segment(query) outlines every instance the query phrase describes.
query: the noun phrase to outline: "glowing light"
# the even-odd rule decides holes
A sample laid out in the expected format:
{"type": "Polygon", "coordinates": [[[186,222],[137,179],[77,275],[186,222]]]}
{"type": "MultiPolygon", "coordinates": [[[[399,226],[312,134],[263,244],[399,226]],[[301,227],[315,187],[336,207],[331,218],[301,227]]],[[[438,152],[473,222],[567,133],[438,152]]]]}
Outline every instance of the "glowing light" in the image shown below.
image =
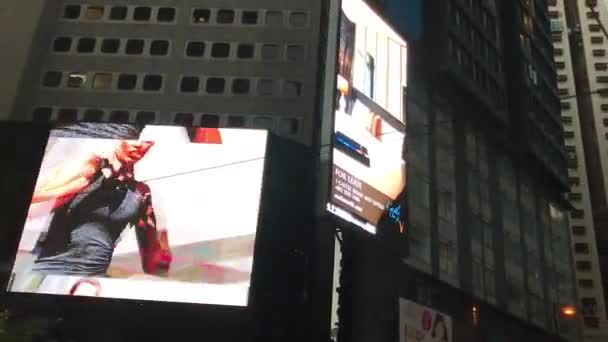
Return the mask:
{"type": "Polygon", "coordinates": [[[567,306],[562,308],[562,313],[564,316],[568,316],[571,317],[576,315],[576,310],[575,308],[570,306],[567,306]]]}

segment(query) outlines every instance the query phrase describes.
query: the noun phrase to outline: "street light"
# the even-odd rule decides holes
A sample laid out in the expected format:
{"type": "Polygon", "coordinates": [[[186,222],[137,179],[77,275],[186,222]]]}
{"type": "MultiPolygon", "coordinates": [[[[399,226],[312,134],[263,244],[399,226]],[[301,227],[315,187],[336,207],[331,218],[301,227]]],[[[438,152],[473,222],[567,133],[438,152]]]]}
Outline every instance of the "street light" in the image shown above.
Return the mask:
{"type": "Polygon", "coordinates": [[[575,308],[571,306],[565,306],[564,308],[563,306],[561,311],[563,316],[570,318],[575,317],[576,315],[576,308],[575,308]]]}

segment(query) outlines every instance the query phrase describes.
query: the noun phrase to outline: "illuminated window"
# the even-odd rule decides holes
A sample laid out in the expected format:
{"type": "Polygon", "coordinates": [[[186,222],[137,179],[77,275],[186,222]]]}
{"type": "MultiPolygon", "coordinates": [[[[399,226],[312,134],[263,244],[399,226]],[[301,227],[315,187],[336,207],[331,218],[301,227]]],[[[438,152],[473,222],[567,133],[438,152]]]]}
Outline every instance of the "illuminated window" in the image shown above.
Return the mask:
{"type": "Polygon", "coordinates": [[[104,14],[104,7],[102,6],[89,6],[86,11],[85,14],[85,18],[89,20],[99,20],[103,18],[104,14]]]}
{"type": "Polygon", "coordinates": [[[192,18],[192,22],[196,24],[205,24],[209,22],[211,15],[211,11],[208,9],[196,9],[193,11],[192,18]]]}
{"type": "Polygon", "coordinates": [[[112,84],[112,78],[113,80],[112,74],[106,73],[99,73],[94,75],[93,82],[93,89],[106,90],[111,88],[112,84]]]}
{"type": "Polygon", "coordinates": [[[70,88],[83,88],[86,83],[87,79],[87,75],[83,73],[70,73],[68,76],[67,83],[67,87],[70,88]]]}

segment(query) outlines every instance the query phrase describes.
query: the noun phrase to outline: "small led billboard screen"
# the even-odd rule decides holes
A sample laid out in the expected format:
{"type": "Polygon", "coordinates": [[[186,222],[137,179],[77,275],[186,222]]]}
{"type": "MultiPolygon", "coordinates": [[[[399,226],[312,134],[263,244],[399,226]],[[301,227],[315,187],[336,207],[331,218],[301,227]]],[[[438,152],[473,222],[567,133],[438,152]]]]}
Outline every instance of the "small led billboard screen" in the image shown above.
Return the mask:
{"type": "Polygon", "coordinates": [[[13,267],[9,291],[30,293],[241,306],[247,306],[253,264],[254,246],[258,221],[267,139],[267,131],[153,126],[138,127],[121,124],[96,124],[79,123],[56,127],[51,131],[13,267]]]}
{"type": "Polygon", "coordinates": [[[338,54],[338,62],[335,109],[333,163],[330,199],[327,208],[333,214],[371,233],[375,233],[383,217],[395,220],[404,230],[400,204],[406,184],[406,171],[404,157],[405,123],[405,91],[407,83],[407,43],[367,5],[361,0],[342,0],[338,54]]]}

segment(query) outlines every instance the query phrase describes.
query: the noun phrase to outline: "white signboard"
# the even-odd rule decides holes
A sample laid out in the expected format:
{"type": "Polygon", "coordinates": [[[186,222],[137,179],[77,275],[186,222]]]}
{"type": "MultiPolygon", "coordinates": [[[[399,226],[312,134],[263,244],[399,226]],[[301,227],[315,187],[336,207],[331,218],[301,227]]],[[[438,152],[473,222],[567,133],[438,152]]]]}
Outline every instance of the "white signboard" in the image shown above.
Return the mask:
{"type": "Polygon", "coordinates": [[[452,342],[452,321],[450,316],[435,310],[408,300],[401,298],[399,301],[399,342],[452,342]]]}

